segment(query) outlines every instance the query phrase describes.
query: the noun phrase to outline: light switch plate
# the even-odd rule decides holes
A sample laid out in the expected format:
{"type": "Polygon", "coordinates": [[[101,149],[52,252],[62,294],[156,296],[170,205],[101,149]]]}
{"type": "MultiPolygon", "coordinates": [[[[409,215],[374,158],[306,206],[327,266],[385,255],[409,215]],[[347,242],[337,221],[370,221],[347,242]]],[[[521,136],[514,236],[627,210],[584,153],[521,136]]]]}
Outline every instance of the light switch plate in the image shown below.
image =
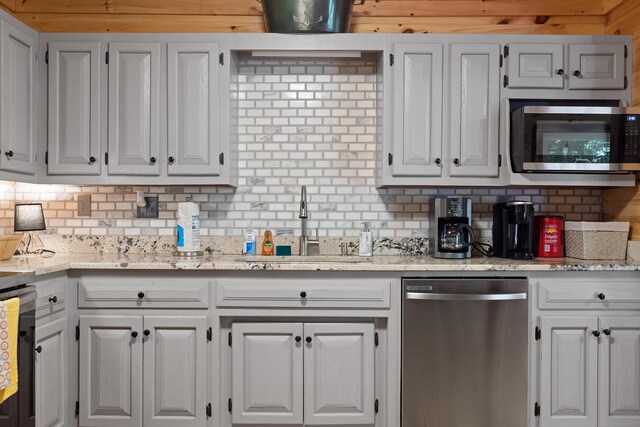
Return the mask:
{"type": "Polygon", "coordinates": [[[137,218],[158,218],[158,197],[145,197],[146,205],[144,208],[137,207],[137,218]]]}
{"type": "Polygon", "coordinates": [[[77,217],[91,217],[91,194],[83,194],[78,196],[77,201],[77,217]]]}

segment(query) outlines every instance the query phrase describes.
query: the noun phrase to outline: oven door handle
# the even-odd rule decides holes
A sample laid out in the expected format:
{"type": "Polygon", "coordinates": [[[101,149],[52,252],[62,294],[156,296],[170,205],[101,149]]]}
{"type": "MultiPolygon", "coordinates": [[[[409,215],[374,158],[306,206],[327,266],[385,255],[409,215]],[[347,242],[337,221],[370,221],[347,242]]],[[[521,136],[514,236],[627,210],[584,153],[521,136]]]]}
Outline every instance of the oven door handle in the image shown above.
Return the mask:
{"type": "Polygon", "coordinates": [[[527,293],[516,293],[494,294],[467,294],[435,293],[413,292],[407,292],[404,297],[408,300],[433,300],[456,301],[490,301],[513,300],[527,300],[527,293]]]}

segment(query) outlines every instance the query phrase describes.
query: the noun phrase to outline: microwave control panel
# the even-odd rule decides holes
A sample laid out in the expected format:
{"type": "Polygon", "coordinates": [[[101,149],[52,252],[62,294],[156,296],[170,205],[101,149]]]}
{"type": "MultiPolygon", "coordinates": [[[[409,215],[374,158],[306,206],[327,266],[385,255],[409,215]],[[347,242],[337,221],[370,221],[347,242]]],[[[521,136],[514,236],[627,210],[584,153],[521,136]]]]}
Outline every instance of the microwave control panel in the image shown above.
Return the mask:
{"type": "Polygon", "coordinates": [[[624,153],[625,157],[630,156],[638,157],[640,154],[640,116],[636,115],[625,115],[624,130],[624,139],[625,143],[624,148],[624,153]]]}

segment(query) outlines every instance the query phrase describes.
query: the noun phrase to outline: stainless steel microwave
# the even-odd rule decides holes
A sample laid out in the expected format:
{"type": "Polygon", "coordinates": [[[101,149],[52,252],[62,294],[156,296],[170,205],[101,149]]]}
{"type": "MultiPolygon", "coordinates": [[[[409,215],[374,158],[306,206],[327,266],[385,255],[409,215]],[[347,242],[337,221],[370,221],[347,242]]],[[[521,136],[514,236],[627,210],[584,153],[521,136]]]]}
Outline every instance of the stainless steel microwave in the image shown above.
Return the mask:
{"type": "Polygon", "coordinates": [[[636,107],[549,105],[524,105],[511,111],[510,157],[513,171],[520,173],[614,173],[640,170],[640,108],[636,107]]]}

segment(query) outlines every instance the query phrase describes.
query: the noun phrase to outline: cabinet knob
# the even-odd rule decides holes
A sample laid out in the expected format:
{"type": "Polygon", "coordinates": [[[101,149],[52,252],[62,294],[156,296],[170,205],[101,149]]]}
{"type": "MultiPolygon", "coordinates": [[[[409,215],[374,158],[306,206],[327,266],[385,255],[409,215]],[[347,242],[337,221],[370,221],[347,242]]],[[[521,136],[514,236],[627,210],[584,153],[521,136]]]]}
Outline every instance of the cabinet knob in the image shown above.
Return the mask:
{"type": "Polygon", "coordinates": [[[609,336],[611,334],[611,330],[609,329],[603,329],[602,333],[603,332],[606,336],[609,336]]]}
{"type": "Polygon", "coordinates": [[[89,159],[89,164],[94,164],[96,162],[96,158],[92,156],[89,159]]]}
{"type": "Polygon", "coordinates": [[[573,74],[575,77],[579,77],[581,76],[581,72],[579,70],[575,70],[573,73],[573,74]]]}
{"type": "Polygon", "coordinates": [[[145,295],[144,292],[139,292],[137,296],[138,296],[139,300],[140,299],[144,298],[145,295]]]}
{"type": "Polygon", "coordinates": [[[296,342],[299,343],[300,343],[302,339],[301,336],[296,336],[295,339],[296,342]]]}
{"type": "Polygon", "coordinates": [[[152,165],[155,164],[157,159],[155,158],[157,157],[151,157],[150,160],[150,162],[152,165]]]}
{"type": "Polygon", "coordinates": [[[556,72],[557,75],[563,76],[565,72],[564,69],[558,69],[556,72]]]}
{"type": "Polygon", "coordinates": [[[606,298],[605,294],[603,293],[598,293],[597,296],[598,299],[603,300],[606,298]]]}
{"type": "Polygon", "coordinates": [[[150,334],[150,330],[146,329],[143,332],[144,336],[147,336],[147,338],[150,334]]]}
{"type": "Polygon", "coordinates": [[[436,158],[435,160],[435,164],[438,165],[442,164],[441,163],[441,159],[440,158],[436,158]]]}
{"type": "Polygon", "coordinates": [[[454,165],[458,165],[460,164],[460,160],[457,158],[456,157],[453,161],[454,165]]]}
{"type": "Polygon", "coordinates": [[[133,338],[137,338],[138,334],[138,332],[136,331],[132,331],[131,333],[131,337],[133,338]]]}
{"type": "Polygon", "coordinates": [[[37,353],[41,353],[42,351],[42,346],[37,346],[35,349],[35,350],[37,353]]]}
{"type": "Polygon", "coordinates": [[[300,296],[301,298],[305,298],[307,297],[307,293],[305,291],[301,291],[303,292],[300,292],[300,296]]]}
{"type": "Polygon", "coordinates": [[[14,156],[14,152],[12,150],[8,150],[10,151],[5,152],[6,157],[8,158],[12,158],[14,156]]]}
{"type": "Polygon", "coordinates": [[[175,158],[172,156],[171,155],[168,159],[169,164],[173,164],[175,162],[175,158]]]}
{"type": "Polygon", "coordinates": [[[27,335],[27,331],[22,330],[22,331],[19,332],[19,336],[21,337],[25,337],[27,335]]]}
{"type": "Polygon", "coordinates": [[[593,336],[598,337],[602,334],[600,332],[596,330],[597,331],[594,331],[592,332],[593,336]]]}
{"type": "Polygon", "coordinates": [[[312,342],[312,338],[309,336],[307,336],[305,340],[306,340],[307,343],[311,343],[312,342]]]}
{"type": "Polygon", "coordinates": [[[49,298],[48,301],[55,304],[58,301],[57,296],[53,295],[55,296],[49,298]]]}

